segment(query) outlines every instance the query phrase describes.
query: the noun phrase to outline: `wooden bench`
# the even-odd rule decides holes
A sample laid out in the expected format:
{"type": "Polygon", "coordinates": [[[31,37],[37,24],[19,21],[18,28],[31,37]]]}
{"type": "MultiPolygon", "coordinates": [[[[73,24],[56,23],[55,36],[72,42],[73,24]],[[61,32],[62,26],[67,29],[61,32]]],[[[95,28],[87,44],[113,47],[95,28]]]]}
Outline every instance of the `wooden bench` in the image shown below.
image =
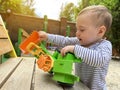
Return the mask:
{"type": "Polygon", "coordinates": [[[17,57],[16,53],[13,46],[9,36],[8,34],[8,30],[6,29],[3,21],[1,15],[0,16],[0,65],[2,62],[2,56],[3,58],[4,54],[8,54],[9,52],[9,56],[12,57],[17,57]]]}
{"type": "Polygon", "coordinates": [[[0,90],[89,90],[84,84],[80,83],[81,82],[75,84],[72,88],[61,87],[57,82],[52,79],[52,75],[39,69],[36,64],[36,59],[32,57],[20,57],[16,58],[11,58],[7,61],[1,64],[0,65],[0,90]]]}

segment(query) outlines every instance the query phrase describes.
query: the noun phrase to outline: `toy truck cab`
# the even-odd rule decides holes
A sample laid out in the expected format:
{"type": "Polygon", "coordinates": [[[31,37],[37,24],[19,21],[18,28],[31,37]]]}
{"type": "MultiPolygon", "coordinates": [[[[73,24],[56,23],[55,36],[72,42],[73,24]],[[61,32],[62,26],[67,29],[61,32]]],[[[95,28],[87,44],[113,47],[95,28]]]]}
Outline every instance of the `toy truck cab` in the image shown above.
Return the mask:
{"type": "Polygon", "coordinates": [[[75,54],[69,53],[68,53],[63,57],[57,49],[53,55],[53,57],[57,60],[54,60],[53,70],[52,70],[54,73],[53,79],[59,83],[59,84],[63,86],[71,87],[75,84],[74,83],[79,81],[79,77],[74,74],[73,71],[74,65],[73,65],[75,62],[80,63],[81,61],[81,59],[77,59],[74,55],[75,54]]]}

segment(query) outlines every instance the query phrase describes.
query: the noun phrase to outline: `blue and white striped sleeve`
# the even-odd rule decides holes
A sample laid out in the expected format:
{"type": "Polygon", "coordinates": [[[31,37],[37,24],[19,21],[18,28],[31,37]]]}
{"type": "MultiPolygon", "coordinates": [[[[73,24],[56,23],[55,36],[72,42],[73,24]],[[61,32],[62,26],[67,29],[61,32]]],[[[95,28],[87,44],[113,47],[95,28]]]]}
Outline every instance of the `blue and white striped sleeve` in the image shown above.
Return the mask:
{"type": "Polygon", "coordinates": [[[94,49],[91,49],[83,47],[79,45],[75,45],[74,52],[74,53],[77,58],[81,58],[83,62],[91,66],[97,67],[101,67],[105,65],[107,63],[108,63],[111,58],[112,52],[112,46],[110,42],[106,40],[106,42],[104,42],[99,45],[94,49]]]}
{"type": "Polygon", "coordinates": [[[48,38],[47,42],[53,43],[57,45],[61,46],[74,45],[80,42],[79,41],[76,37],[65,37],[60,35],[48,34],[48,38]]]}

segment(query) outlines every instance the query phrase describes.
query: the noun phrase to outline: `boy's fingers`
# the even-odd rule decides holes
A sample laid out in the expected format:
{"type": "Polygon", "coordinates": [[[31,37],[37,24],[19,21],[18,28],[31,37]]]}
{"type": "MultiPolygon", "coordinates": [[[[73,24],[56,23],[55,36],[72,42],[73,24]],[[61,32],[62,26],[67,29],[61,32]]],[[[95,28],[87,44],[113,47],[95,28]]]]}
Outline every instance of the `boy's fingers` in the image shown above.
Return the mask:
{"type": "Polygon", "coordinates": [[[66,52],[65,48],[64,47],[61,51],[61,55],[64,56],[65,56],[66,52]]]}
{"type": "Polygon", "coordinates": [[[60,52],[63,57],[64,55],[62,49],[61,52],[60,52]]]}

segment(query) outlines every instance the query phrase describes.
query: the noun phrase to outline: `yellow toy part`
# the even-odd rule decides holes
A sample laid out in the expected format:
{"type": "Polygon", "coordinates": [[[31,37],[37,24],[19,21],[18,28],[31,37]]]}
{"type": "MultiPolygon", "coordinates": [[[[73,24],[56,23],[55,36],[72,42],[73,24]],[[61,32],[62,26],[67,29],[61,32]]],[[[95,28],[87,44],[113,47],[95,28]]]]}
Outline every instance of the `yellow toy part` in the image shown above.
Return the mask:
{"type": "Polygon", "coordinates": [[[28,52],[35,56],[39,58],[39,56],[42,54],[46,54],[41,50],[43,49],[39,47],[39,46],[32,42],[30,42],[27,46],[26,48],[27,52],[28,52]]]}

